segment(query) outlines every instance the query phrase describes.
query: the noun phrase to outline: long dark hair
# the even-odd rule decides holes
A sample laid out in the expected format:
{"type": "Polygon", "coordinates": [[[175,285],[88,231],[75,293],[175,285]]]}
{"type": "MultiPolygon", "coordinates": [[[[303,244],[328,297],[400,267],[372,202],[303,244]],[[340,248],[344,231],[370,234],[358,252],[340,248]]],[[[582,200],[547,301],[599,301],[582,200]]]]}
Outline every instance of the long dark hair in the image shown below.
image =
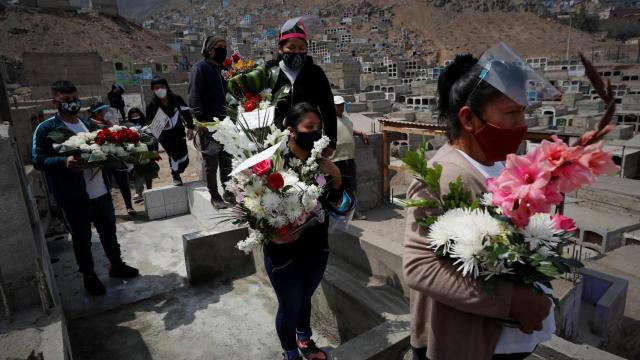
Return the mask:
{"type": "Polygon", "coordinates": [[[446,125],[447,129],[447,135],[450,142],[460,137],[461,133],[462,125],[458,116],[458,111],[467,104],[476,115],[481,116],[485,106],[489,100],[502,93],[486,82],[479,79],[482,68],[478,64],[478,59],[469,54],[465,55],[458,55],[450,65],[448,65],[438,79],[438,100],[439,122],[446,125]]]}
{"type": "Polygon", "coordinates": [[[322,119],[321,115],[319,111],[316,106],[311,103],[307,102],[302,102],[294,105],[287,113],[282,124],[276,124],[279,128],[284,129],[291,126],[295,130],[302,120],[306,114],[310,113],[314,113],[321,119],[322,119]]]}

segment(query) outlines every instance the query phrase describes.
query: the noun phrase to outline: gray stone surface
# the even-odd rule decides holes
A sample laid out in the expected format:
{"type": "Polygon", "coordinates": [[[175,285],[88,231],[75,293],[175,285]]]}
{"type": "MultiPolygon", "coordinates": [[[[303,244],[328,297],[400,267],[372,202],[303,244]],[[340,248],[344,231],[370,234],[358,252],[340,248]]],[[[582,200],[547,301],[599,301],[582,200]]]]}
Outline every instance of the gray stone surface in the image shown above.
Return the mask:
{"type": "Polygon", "coordinates": [[[214,230],[208,230],[182,235],[187,277],[191,283],[201,283],[214,280],[227,281],[253,273],[254,271],[250,256],[235,248],[237,242],[245,239],[248,235],[247,229],[243,227],[231,230],[222,231],[214,230]]]}
{"type": "Polygon", "coordinates": [[[364,144],[362,140],[358,138],[356,139],[355,160],[357,169],[358,195],[358,206],[360,210],[365,211],[375,208],[383,204],[384,198],[382,188],[382,166],[383,162],[382,153],[382,134],[371,134],[369,137],[369,145],[364,144]]]}
{"type": "Polygon", "coordinates": [[[189,204],[187,192],[187,186],[174,186],[170,185],[167,186],[145,190],[143,194],[145,200],[144,203],[147,216],[149,220],[155,220],[173,216],[183,215],[189,213],[189,204]]]}
{"type": "MultiPolygon", "coordinates": [[[[177,359],[277,359],[282,351],[274,327],[277,302],[272,288],[253,277],[248,277],[224,284],[218,283],[175,290],[141,301],[124,305],[112,311],[104,312],[93,317],[80,319],[71,322],[70,329],[74,354],[77,359],[105,360],[122,359],[132,360],[177,359]]],[[[317,332],[314,337],[318,345],[328,351],[336,347],[317,332]]]]}
{"type": "Polygon", "coordinates": [[[52,257],[59,259],[54,265],[56,275],[67,317],[71,319],[88,316],[115,309],[123,305],[153,297],[186,286],[186,270],[182,245],[182,234],[203,230],[203,226],[190,214],[156,221],[144,222],[129,222],[118,224],[117,233],[125,261],[140,270],[142,276],[126,281],[108,277],[108,263],[95,231],[92,241],[92,247],[96,273],[107,286],[107,294],[99,297],[93,297],[87,294],[83,287],[81,275],[78,273],[70,239],[66,238],[50,241],[49,246],[52,257]]]}

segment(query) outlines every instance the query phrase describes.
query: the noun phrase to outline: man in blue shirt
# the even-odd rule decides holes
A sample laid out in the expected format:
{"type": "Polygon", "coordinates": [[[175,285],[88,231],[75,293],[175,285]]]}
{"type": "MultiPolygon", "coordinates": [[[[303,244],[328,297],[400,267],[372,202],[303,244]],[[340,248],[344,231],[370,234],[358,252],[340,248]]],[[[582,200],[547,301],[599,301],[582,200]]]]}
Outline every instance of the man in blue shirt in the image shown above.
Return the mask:
{"type": "Polygon", "coordinates": [[[138,270],[125,264],[122,260],[116,233],[115,213],[110,192],[110,183],[105,173],[98,168],[87,168],[81,158],[73,156],[61,156],[53,147],[53,141],[47,136],[54,130],[67,129],[76,133],[96,130],[95,125],[78,117],[81,105],[76,87],[69,81],[62,80],[54,83],[52,87],[52,103],[58,110],[56,115],[39,124],[33,135],[32,159],[35,168],[44,172],[51,192],[62,211],[66,225],[72,237],[74,252],[80,271],[83,275],[85,288],[91,295],[100,295],[105,293],[106,289],[95,273],[91,247],[92,230],[90,225],[94,223],[106,255],[111,263],[109,273],[110,277],[127,278],[138,276],[138,270]]]}

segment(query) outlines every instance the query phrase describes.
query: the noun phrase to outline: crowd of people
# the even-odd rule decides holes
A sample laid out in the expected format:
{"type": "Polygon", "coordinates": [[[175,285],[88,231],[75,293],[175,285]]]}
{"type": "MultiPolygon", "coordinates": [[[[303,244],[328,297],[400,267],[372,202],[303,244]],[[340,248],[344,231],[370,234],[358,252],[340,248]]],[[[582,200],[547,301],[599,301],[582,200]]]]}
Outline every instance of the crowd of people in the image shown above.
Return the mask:
{"type": "MultiPolygon", "coordinates": [[[[183,185],[181,175],[189,165],[187,142],[191,140],[202,154],[204,175],[213,208],[222,209],[234,205],[234,196],[223,187],[231,171],[231,157],[207,128],[196,128],[193,118],[203,123],[225,118],[227,85],[222,73],[228,52],[226,39],[219,36],[208,36],[202,47],[202,58],[190,71],[188,101],[173,92],[166,79],[154,78],[150,84],[153,94],[145,111],[133,107],[126,113],[122,86],[114,84],[108,94],[109,104],[99,103],[91,105],[88,119],[78,117],[81,107],[77,88],[68,81],[58,81],[52,85],[52,101],[57,110],[55,116],[40,122],[34,134],[33,165],[46,174],[49,187],[61,209],[72,240],[76,260],[88,293],[100,296],[106,289],[94,271],[91,247],[91,224],[95,226],[110,264],[109,276],[129,279],[138,275],[138,270],[126,264],[122,259],[117,237],[114,209],[110,189],[114,178],[130,215],[135,213],[132,202],[139,202],[144,188],[152,188],[153,178],[136,175],[135,169],[105,170],[85,168],[80,159],[58,155],[48,134],[60,127],[79,132],[111,126],[117,122],[112,108],[120,115],[120,122],[143,127],[164,116],[164,127],[157,137],[167,156],[174,186],[183,185]],[[130,193],[130,178],[135,179],[135,197],[130,193]]],[[[542,321],[549,316],[550,302],[548,297],[508,283],[500,283],[492,296],[482,291],[480,282],[462,278],[451,264],[439,260],[427,244],[425,229],[417,224],[421,209],[413,208],[408,211],[404,261],[406,281],[411,290],[412,346],[415,360],[440,359],[525,359],[539,344],[535,333],[543,330],[542,321]],[[501,320],[514,320],[519,324],[511,334],[504,330],[501,320]]],[[[323,132],[331,140],[319,165],[332,179],[324,199],[328,203],[346,191],[357,195],[355,145],[358,137],[368,145],[368,135],[356,129],[345,109],[345,98],[334,95],[324,72],[307,54],[308,36],[304,24],[300,22],[280,32],[277,45],[278,58],[266,64],[277,74],[273,92],[286,85],[292,88],[285,101],[276,104],[275,126],[290,130],[290,154],[304,160],[323,132]]],[[[448,127],[449,143],[439,150],[432,161],[443,165],[442,184],[460,177],[467,187],[480,193],[485,189],[485,179],[498,173],[510,149],[496,142],[487,147],[483,138],[511,134],[510,130],[524,125],[524,108],[479,77],[478,60],[469,55],[457,57],[441,76],[438,85],[440,118],[448,127]]],[[[314,343],[310,324],[311,298],[323,277],[329,256],[328,224],[325,220],[298,232],[280,234],[264,247],[264,265],[278,300],[275,329],[282,348],[284,360],[327,359],[327,354],[314,343]]],[[[425,187],[416,182],[411,186],[408,197],[423,200],[432,196],[425,187]]],[[[358,212],[355,219],[366,219],[358,212]]]]}

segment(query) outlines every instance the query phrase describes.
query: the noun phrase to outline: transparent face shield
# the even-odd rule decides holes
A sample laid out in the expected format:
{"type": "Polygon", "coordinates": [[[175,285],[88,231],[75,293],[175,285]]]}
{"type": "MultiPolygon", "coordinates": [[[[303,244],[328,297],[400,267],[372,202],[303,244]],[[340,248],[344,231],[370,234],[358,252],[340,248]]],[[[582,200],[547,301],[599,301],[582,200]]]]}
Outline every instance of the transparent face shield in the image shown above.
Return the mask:
{"type": "Polygon", "coordinates": [[[280,34],[286,34],[292,32],[304,32],[307,38],[311,38],[315,35],[321,33],[323,27],[321,19],[319,17],[311,15],[305,15],[307,16],[298,17],[290,19],[283,24],[280,30],[280,34]]]}
{"type": "Polygon", "coordinates": [[[522,106],[527,106],[536,102],[552,100],[557,99],[562,93],[533,69],[528,64],[503,42],[500,43],[485,51],[479,60],[478,65],[482,67],[479,81],[485,81],[522,106]]]}

